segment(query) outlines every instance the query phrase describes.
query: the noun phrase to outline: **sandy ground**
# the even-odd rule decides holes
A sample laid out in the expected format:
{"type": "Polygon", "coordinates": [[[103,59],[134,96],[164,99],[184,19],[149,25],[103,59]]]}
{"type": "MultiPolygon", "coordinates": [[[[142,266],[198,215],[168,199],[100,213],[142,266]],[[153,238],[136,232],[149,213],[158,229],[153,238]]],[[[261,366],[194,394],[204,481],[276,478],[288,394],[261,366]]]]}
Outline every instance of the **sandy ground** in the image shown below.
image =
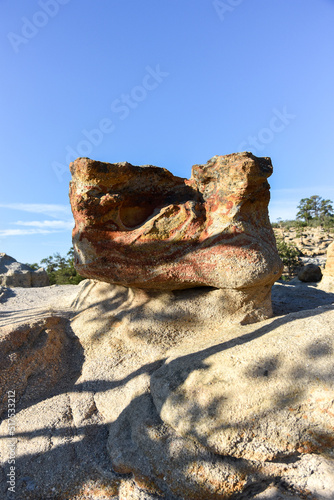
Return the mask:
{"type": "MultiPolygon", "coordinates": [[[[33,288],[8,288],[4,289],[0,287],[0,327],[5,325],[12,324],[35,318],[43,315],[55,313],[68,316],[69,317],[75,313],[74,304],[75,299],[79,293],[81,288],[89,280],[85,280],[78,285],[55,285],[47,287],[33,288]]],[[[296,279],[286,284],[278,282],[274,284],[272,291],[272,299],[274,316],[279,316],[298,311],[309,309],[313,309],[321,306],[334,304],[334,293],[330,293],[321,289],[321,285],[314,283],[303,283],[296,279]]]]}
{"type": "Polygon", "coordinates": [[[26,319],[30,319],[47,313],[52,313],[57,311],[70,316],[73,310],[71,306],[81,287],[78,285],[55,285],[46,287],[30,288],[10,288],[2,289],[3,294],[0,293],[0,326],[16,323],[26,319]]]}

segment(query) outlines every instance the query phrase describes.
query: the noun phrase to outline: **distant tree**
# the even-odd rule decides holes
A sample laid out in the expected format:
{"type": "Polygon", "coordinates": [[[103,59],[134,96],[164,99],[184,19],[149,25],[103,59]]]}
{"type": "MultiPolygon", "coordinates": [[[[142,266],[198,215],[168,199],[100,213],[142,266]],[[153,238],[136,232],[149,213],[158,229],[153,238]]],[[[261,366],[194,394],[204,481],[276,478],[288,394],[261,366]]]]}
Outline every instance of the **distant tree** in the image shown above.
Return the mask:
{"type": "Polygon", "coordinates": [[[31,264],[27,263],[24,264],[35,270],[38,270],[40,266],[36,263],[31,264]]]}
{"type": "Polygon", "coordinates": [[[321,223],[325,221],[329,217],[333,217],[334,214],[331,200],[326,200],[317,195],[312,196],[308,198],[302,198],[298,206],[298,210],[296,218],[300,220],[301,219],[308,223],[313,219],[317,220],[321,223]]]}
{"type": "Polygon", "coordinates": [[[61,256],[58,252],[48,257],[41,260],[41,263],[46,270],[49,276],[50,284],[77,284],[84,279],[86,279],[78,274],[74,266],[74,251],[73,246],[67,254],[66,258],[61,256]]]}
{"type": "Polygon", "coordinates": [[[334,216],[333,208],[332,204],[333,202],[332,201],[328,199],[326,200],[322,199],[320,203],[320,210],[319,217],[322,223],[323,222],[328,218],[334,216]]]}

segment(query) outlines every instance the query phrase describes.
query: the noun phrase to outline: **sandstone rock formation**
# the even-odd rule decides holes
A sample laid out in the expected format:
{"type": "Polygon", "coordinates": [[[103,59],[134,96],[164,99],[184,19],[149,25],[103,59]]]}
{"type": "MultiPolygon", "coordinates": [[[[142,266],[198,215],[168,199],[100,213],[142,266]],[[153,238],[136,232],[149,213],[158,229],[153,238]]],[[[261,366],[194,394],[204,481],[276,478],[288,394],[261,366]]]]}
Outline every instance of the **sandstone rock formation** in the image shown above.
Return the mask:
{"type": "Polygon", "coordinates": [[[271,161],[267,158],[258,158],[249,153],[213,157],[207,164],[193,166],[190,180],[174,176],[165,169],[152,166],[134,166],[128,163],[111,164],[80,158],[70,165],[72,176],[70,196],[75,223],[73,238],[76,268],[81,275],[115,284],[148,289],[174,290],[202,286],[209,286],[225,289],[247,290],[256,287],[268,287],[266,292],[281,274],[282,265],[277,253],[275,241],[268,217],[269,187],[267,179],[272,173],[271,161]]]}
{"type": "Polygon", "coordinates": [[[327,250],[327,256],[326,265],[324,270],[323,277],[319,285],[321,289],[327,292],[334,292],[334,242],[332,242],[329,246],[327,250]]]}
{"type": "Polygon", "coordinates": [[[21,400],[30,402],[42,396],[46,397],[50,395],[60,381],[65,376],[67,380],[75,365],[78,365],[80,348],[67,326],[69,321],[55,315],[33,320],[28,323],[7,326],[0,328],[0,417],[7,408],[7,391],[15,391],[16,404],[21,400]],[[74,359],[74,351],[72,347],[77,344],[76,353],[78,359],[74,359]]]}
{"type": "Polygon", "coordinates": [[[330,278],[334,278],[334,242],[332,242],[328,248],[327,251],[327,259],[325,269],[325,273],[326,277],[330,278]]]}
{"type": "MultiPolygon", "coordinates": [[[[158,313],[156,324],[163,321],[162,294],[149,295],[145,303],[128,288],[100,283],[85,282],[79,289],[75,315],[71,321],[45,317],[37,322],[40,333],[34,334],[30,325],[18,325],[11,329],[7,359],[15,352],[24,372],[31,366],[31,377],[26,380],[26,388],[17,405],[16,434],[17,500],[100,500],[107,498],[114,500],[262,499],[329,500],[334,490],[333,421],[333,400],[334,306],[330,304],[317,307],[326,293],[300,281],[296,289],[302,311],[267,320],[251,325],[227,325],[205,331],[193,322],[186,328],[186,316],[178,331],[176,318],[174,334],[168,322],[175,321],[166,314],[166,336],[154,330],[154,308],[158,313]],[[66,353],[72,353],[59,370],[58,384],[48,386],[50,366],[56,366],[66,353]],[[64,351],[58,349],[60,334],[49,333],[45,345],[42,331],[47,325],[51,330],[62,327],[66,330],[64,351]],[[36,401],[34,389],[39,380],[46,381],[36,401]],[[30,356],[24,366],[24,355],[39,353],[39,364],[30,356]],[[52,339],[56,340],[54,352],[57,360],[50,360],[52,339]],[[51,363],[43,363],[43,348],[51,363]],[[312,300],[316,308],[310,310],[312,300]]],[[[8,500],[6,480],[11,439],[5,414],[0,424],[0,498],[8,500]]],[[[180,306],[166,295],[166,311],[175,314],[180,306]]],[[[293,285],[277,284],[281,298],[285,288],[292,294],[293,285]]]]}
{"type": "Polygon", "coordinates": [[[251,460],[270,461],[308,453],[324,453],[334,458],[334,391],[333,387],[334,375],[333,363],[334,345],[333,310],[323,310],[320,319],[315,311],[297,319],[289,325],[289,319],[277,319],[269,323],[240,329],[235,328],[230,339],[226,333],[223,340],[216,344],[204,339],[174,348],[163,366],[152,374],[150,387],[153,400],[162,420],[176,431],[178,435],[197,441],[211,451],[219,455],[251,460]],[[322,328],[314,327],[317,320],[322,323],[322,328]],[[313,328],[308,327],[308,321],[312,322],[313,328]]]}
{"type": "MultiPolygon", "coordinates": [[[[100,280],[85,280],[78,288],[78,294],[69,311],[57,311],[57,317],[46,313],[32,321],[0,328],[0,386],[2,410],[6,410],[11,380],[18,394],[13,437],[4,411],[0,419],[0,498],[11,500],[7,483],[9,460],[15,450],[16,500],[159,500],[275,499],[279,500],[330,499],[334,490],[334,295],[314,284],[298,281],[273,285],[274,312],[281,316],[267,319],[271,312],[271,286],[282,269],[267,216],[269,161],[244,153],[214,158],[204,166],[194,166],[191,180],[177,178],[164,169],[118,164],[112,165],[79,158],[72,166],[71,202],[76,224],[73,235],[80,272],[100,280]]],[[[19,321],[10,312],[9,302],[15,298],[8,295],[7,321],[19,321]]]]}
{"type": "Polygon", "coordinates": [[[298,312],[304,310],[311,310],[322,306],[334,304],[334,290],[329,290],[325,287],[323,287],[323,281],[315,283],[302,282],[297,277],[287,282],[276,282],[273,287],[272,294],[273,312],[274,316],[281,316],[291,312],[298,312]]]}
{"type": "MultiPolygon", "coordinates": [[[[242,292],[229,292],[227,297],[226,291],[207,287],[163,292],[158,291],[135,289],[99,282],[91,281],[84,285],[76,301],[77,308],[85,308],[85,324],[84,328],[88,334],[93,329],[96,336],[108,335],[111,325],[114,334],[121,338],[130,338],[132,343],[137,339],[144,339],[151,344],[164,346],[166,342],[173,345],[192,332],[202,332],[205,336],[210,331],[220,331],[225,325],[250,323],[267,317],[266,300],[265,292],[263,296],[264,304],[254,311],[254,302],[249,301],[249,293],[242,296],[242,292]],[[92,318],[91,322],[87,321],[88,315],[92,318]]],[[[81,321],[81,314],[72,321],[76,324],[81,321]]],[[[260,293],[255,297],[260,301],[260,293]]]]}
{"type": "Polygon", "coordinates": [[[327,248],[333,240],[333,235],[327,230],[321,227],[303,227],[302,229],[293,227],[275,227],[274,232],[275,236],[294,246],[300,251],[301,259],[305,264],[310,263],[316,263],[313,261],[317,261],[318,265],[322,265],[326,257],[327,248]]]}
{"type": "Polygon", "coordinates": [[[0,284],[5,287],[43,287],[49,285],[49,279],[46,271],[42,268],[35,270],[29,266],[18,262],[13,258],[4,253],[0,253],[0,284]]]}

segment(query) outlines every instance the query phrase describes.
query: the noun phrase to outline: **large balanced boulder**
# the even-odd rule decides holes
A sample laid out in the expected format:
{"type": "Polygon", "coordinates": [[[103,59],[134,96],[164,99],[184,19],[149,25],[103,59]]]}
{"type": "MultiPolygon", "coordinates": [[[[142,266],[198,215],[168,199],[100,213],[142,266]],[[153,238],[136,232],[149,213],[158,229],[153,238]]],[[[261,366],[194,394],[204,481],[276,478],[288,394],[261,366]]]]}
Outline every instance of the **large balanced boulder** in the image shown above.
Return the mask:
{"type": "Polygon", "coordinates": [[[70,196],[75,223],[73,238],[75,253],[75,266],[81,275],[119,285],[149,289],[172,290],[203,286],[237,290],[270,286],[280,276],[282,269],[268,215],[269,187],[267,179],[273,171],[270,158],[257,158],[248,152],[223,156],[215,156],[204,165],[194,165],[189,180],[172,175],[167,169],[150,166],[134,166],[128,163],[108,164],[81,157],[70,165],[72,176],[70,196]]]}
{"type": "Polygon", "coordinates": [[[4,287],[22,287],[24,288],[49,286],[49,278],[47,272],[42,268],[35,270],[28,265],[17,262],[16,260],[5,253],[0,253],[0,284],[4,287]]]}

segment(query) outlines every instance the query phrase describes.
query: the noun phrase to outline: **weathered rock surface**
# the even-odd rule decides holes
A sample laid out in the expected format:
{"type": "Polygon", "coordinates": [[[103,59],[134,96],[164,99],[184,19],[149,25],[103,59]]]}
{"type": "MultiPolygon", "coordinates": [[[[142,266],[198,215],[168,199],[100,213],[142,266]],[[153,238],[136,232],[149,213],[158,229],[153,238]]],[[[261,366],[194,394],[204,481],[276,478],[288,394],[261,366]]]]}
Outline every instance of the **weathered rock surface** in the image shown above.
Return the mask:
{"type": "Polygon", "coordinates": [[[330,278],[334,278],[334,242],[332,242],[328,248],[327,251],[327,259],[325,269],[325,276],[330,278]]]}
{"type": "Polygon", "coordinates": [[[43,287],[49,285],[49,279],[46,271],[42,268],[35,270],[29,266],[18,262],[13,258],[4,253],[0,253],[0,284],[4,287],[43,287]]]}
{"type": "Polygon", "coordinates": [[[319,285],[319,287],[323,290],[328,293],[334,293],[334,242],[332,242],[329,246],[327,252],[327,257],[325,269],[323,275],[323,277],[319,285]]]}
{"type": "Polygon", "coordinates": [[[0,327],[4,326],[33,321],[46,315],[50,315],[56,312],[58,316],[69,317],[73,314],[72,303],[75,299],[80,289],[80,283],[79,286],[75,285],[54,285],[46,287],[24,288],[2,288],[3,292],[2,296],[0,288],[0,327]]]}
{"type": "Polygon", "coordinates": [[[236,463],[230,459],[216,456],[203,447],[190,440],[184,439],[167,426],[162,423],[155,408],[149,393],[134,397],[131,402],[115,422],[109,426],[108,450],[115,470],[121,473],[133,473],[137,483],[145,488],[154,486],[156,491],[162,493],[164,498],[182,498],[187,499],[210,500],[220,498],[230,498],[243,491],[255,481],[246,463],[236,463]]]}
{"type": "Polygon", "coordinates": [[[306,227],[301,230],[294,227],[285,227],[279,228],[275,227],[274,232],[275,236],[280,238],[296,247],[300,251],[301,259],[305,265],[309,263],[314,263],[321,266],[324,266],[326,259],[326,255],[328,247],[333,240],[333,233],[330,232],[321,227],[306,227]]]}
{"type": "Polygon", "coordinates": [[[229,292],[229,301],[226,300],[226,291],[207,287],[163,292],[148,290],[134,289],[100,282],[88,281],[81,289],[75,302],[77,309],[84,309],[72,321],[77,327],[88,333],[93,330],[96,335],[108,335],[112,326],[113,334],[121,338],[130,338],[132,343],[137,339],[144,340],[151,345],[169,347],[176,344],[186,335],[197,332],[201,332],[206,336],[208,331],[221,331],[222,326],[240,323],[249,323],[266,318],[268,309],[271,305],[268,301],[264,290],[263,295],[263,303],[254,311],[252,301],[249,301],[249,295],[236,291],[229,292]],[[234,302],[230,300],[231,296],[234,302]]]}
{"type": "Polygon", "coordinates": [[[76,259],[75,265],[81,275],[124,286],[168,290],[205,286],[234,290],[247,290],[259,287],[267,287],[268,298],[271,286],[282,270],[282,265],[277,253],[275,241],[268,217],[269,185],[266,179],[273,173],[270,158],[258,158],[249,153],[213,157],[207,164],[193,166],[190,180],[174,176],[165,169],[152,166],[133,166],[128,163],[111,164],[94,161],[87,158],[80,158],[70,165],[72,176],[70,195],[75,224],[73,237],[76,259]]]}
{"type": "Polygon", "coordinates": [[[41,397],[50,395],[64,377],[68,379],[73,370],[78,372],[78,365],[80,350],[79,344],[75,341],[70,329],[68,320],[55,316],[48,316],[37,320],[33,320],[27,323],[0,328],[0,417],[7,409],[7,391],[14,391],[16,404],[34,400],[41,397]]]}
{"type": "MultiPolygon", "coordinates": [[[[30,358],[21,365],[23,374],[31,365],[38,378],[28,377],[25,391],[17,405],[15,444],[17,475],[15,499],[20,500],[103,500],[211,499],[225,498],[301,500],[308,497],[318,500],[330,499],[334,485],[333,432],[333,321],[334,307],[329,305],[246,326],[230,325],[203,330],[200,324],[204,318],[204,312],[199,311],[199,322],[182,320],[180,329],[170,327],[173,317],[166,316],[166,335],[154,324],[163,322],[162,306],[174,316],[181,304],[167,293],[164,307],[160,301],[163,294],[146,291],[146,299],[125,287],[87,282],[78,288],[77,313],[71,321],[60,319],[50,330],[63,324],[66,341],[62,341],[65,353],[76,352],[59,371],[58,383],[48,389],[49,374],[64,355],[55,336],[54,358],[42,359],[43,344],[51,351],[52,335],[43,343],[44,334],[38,334],[34,344],[29,325],[16,326],[16,331],[28,334],[12,333],[10,350],[23,358],[28,351],[39,353],[39,366],[30,358]],[[38,396],[28,387],[36,387],[37,378],[45,384],[38,396]],[[220,455],[222,449],[229,450],[229,455],[220,455]],[[169,403],[177,395],[173,409],[169,403]]],[[[0,497],[9,500],[6,481],[12,438],[8,433],[8,423],[4,418],[0,426],[0,497]]],[[[280,299],[285,287],[305,301],[305,310],[310,306],[304,290],[309,289],[315,307],[325,292],[319,290],[320,298],[315,297],[316,288],[301,283],[297,286],[278,284],[280,299]]],[[[288,298],[284,306],[286,311],[292,301],[288,298]]],[[[172,292],[176,295],[193,290],[172,292]]]]}
{"type": "Polygon", "coordinates": [[[319,266],[318,266],[314,264],[308,264],[304,266],[303,266],[299,272],[298,274],[298,278],[300,281],[307,282],[317,282],[321,280],[322,278],[322,272],[319,266]]]}
{"type": "Polygon", "coordinates": [[[285,318],[273,320],[257,326],[236,328],[225,333],[220,343],[213,343],[211,339],[200,339],[176,348],[170,353],[166,363],[151,376],[151,393],[162,420],[173,428],[179,435],[193,439],[217,454],[252,460],[268,461],[308,453],[325,453],[334,458],[334,370],[333,366],[334,344],[334,308],[328,305],[328,310],[312,310],[301,315],[293,314],[285,318]]]}

